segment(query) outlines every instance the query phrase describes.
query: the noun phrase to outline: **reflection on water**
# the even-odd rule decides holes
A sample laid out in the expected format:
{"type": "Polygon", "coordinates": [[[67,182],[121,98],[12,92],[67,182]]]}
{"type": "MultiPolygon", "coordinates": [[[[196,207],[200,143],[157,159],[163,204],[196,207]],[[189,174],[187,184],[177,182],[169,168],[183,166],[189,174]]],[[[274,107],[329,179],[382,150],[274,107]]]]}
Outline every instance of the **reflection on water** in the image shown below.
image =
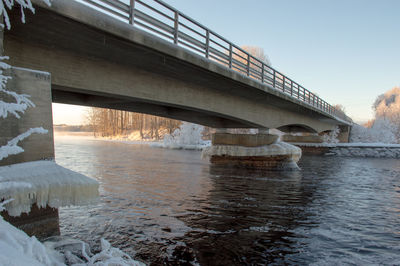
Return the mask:
{"type": "Polygon", "coordinates": [[[360,264],[367,263],[400,264],[400,249],[398,244],[400,239],[400,160],[388,159],[366,159],[327,157],[303,157],[299,164],[303,171],[282,173],[276,172],[260,173],[210,167],[206,161],[201,161],[199,151],[171,150],[119,143],[62,138],[56,138],[56,159],[59,164],[97,179],[100,183],[101,200],[96,206],[62,208],[60,214],[62,235],[78,238],[95,245],[102,236],[113,244],[139,259],[155,265],[162,264],[182,265],[188,262],[204,265],[282,264],[338,264],[349,263],[360,264]]]}

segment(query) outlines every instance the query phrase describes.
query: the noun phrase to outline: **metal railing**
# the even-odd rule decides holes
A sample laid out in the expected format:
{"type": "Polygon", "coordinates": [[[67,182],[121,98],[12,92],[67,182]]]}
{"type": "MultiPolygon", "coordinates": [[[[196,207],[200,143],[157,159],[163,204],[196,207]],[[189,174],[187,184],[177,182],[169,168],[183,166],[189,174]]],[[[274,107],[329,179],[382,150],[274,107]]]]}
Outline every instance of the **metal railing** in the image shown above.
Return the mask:
{"type": "Polygon", "coordinates": [[[121,20],[141,29],[156,35],[161,38],[165,39],[216,62],[230,68],[262,83],[267,84],[289,96],[314,107],[324,112],[342,119],[346,121],[352,121],[345,114],[296,82],[276,70],[218,34],[177,10],[171,6],[160,0],[74,0],[92,7],[97,10],[121,20]]]}

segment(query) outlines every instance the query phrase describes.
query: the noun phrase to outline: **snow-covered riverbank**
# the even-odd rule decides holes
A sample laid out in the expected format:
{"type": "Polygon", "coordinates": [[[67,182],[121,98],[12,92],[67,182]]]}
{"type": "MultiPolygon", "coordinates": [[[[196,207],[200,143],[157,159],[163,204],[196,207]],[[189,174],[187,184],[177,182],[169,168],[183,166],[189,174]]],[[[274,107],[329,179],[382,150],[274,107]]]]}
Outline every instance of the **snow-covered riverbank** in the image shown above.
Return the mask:
{"type": "Polygon", "coordinates": [[[321,148],[321,151],[327,155],[358,157],[383,158],[400,158],[400,144],[374,143],[291,143],[299,147],[316,148],[321,148]]]}

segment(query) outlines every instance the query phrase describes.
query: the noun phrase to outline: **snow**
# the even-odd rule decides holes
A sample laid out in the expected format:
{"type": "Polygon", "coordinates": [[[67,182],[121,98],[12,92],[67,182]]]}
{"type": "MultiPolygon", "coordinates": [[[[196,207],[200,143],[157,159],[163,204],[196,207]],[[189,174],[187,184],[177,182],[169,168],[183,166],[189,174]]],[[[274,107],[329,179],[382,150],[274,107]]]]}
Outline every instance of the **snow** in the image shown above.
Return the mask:
{"type": "MultiPolygon", "coordinates": [[[[4,16],[4,20],[8,30],[9,28],[10,30],[11,26],[7,10],[7,8],[10,10],[14,7],[15,3],[19,4],[21,12],[21,19],[24,24],[25,22],[25,18],[24,9],[28,9],[29,10],[33,13],[35,13],[35,10],[31,2],[31,0],[1,0],[0,3],[0,16],[2,15],[4,16]]],[[[51,5],[49,0],[42,0],[43,2],[49,6],[51,5]]],[[[4,27],[4,25],[0,23],[0,26],[4,27]]]]}
{"type": "Polygon", "coordinates": [[[333,155],[340,156],[362,157],[383,158],[400,158],[400,147],[393,147],[371,146],[357,146],[359,147],[353,146],[337,146],[339,147],[332,148],[330,151],[333,155]]]}
{"type": "Polygon", "coordinates": [[[338,136],[340,132],[339,126],[338,128],[337,126],[328,134],[323,135],[323,142],[326,143],[339,143],[338,136]]]}
{"type": "Polygon", "coordinates": [[[202,138],[202,134],[204,127],[199,125],[186,122],[183,122],[182,125],[171,134],[165,135],[162,143],[154,143],[150,145],[153,147],[159,147],[173,149],[182,149],[201,150],[211,145],[211,141],[204,141],[202,138]]]}
{"type": "Polygon", "coordinates": [[[11,66],[2,61],[10,59],[6,57],[0,57],[0,93],[5,94],[15,99],[15,103],[4,102],[3,100],[0,100],[0,118],[7,118],[8,114],[9,113],[13,115],[19,119],[21,114],[25,112],[28,107],[34,107],[35,105],[29,99],[30,96],[25,94],[18,94],[18,93],[6,90],[6,84],[11,77],[3,75],[3,71],[10,68],[11,66]]]}
{"type": "Polygon", "coordinates": [[[310,143],[303,143],[300,142],[296,143],[290,143],[297,146],[318,147],[342,147],[363,148],[400,148],[400,144],[396,144],[380,143],[365,143],[361,142],[355,143],[310,143]]]}
{"type": "Polygon", "coordinates": [[[156,147],[169,149],[173,149],[192,150],[203,150],[208,147],[211,146],[211,141],[205,141],[201,144],[196,145],[194,144],[182,144],[172,143],[158,142],[149,143],[151,147],[156,147]]]}
{"type": "Polygon", "coordinates": [[[32,204],[36,203],[40,207],[46,207],[46,205],[56,208],[64,206],[89,204],[95,202],[98,197],[98,182],[81,174],[72,171],[58,165],[52,161],[37,161],[33,162],[22,163],[0,167],[0,199],[14,199],[4,206],[11,216],[17,216],[24,212],[29,213],[32,204]]]}
{"type": "Polygon", "coordinates": [[[387,119],[383,118],[377,118],[370,129],[359,125],[354,124],[351,130],[350,138],[350,142],[374,143],[378,142],[381,143],[397,143],[396,134],[396,128],[394,124],[387,119]]]}
{"type": "Polygon", "coordinates": [[[400,158],[400,144],[373,143],[338,143],[334,144],[328,143],[291,143],[294,145],[308,147],[324,147],[329,148],[329,155],[356,157],[384,158],[400,158]]]}
{"type": "Polygon", "coordinates": [[[14,103],[5,102],[1,100],[0,101],[0,118],[7,118],[8,114],[9,113],[13,115],[17,118],[19,119],[20,117],[19,113],[23,114],[29,106],[30,107],[35,107],[34,103],[29,100],[29,95],[24,94],[20,94],[0,88],[0,92],[1,92],[8,95],[13,97],[14,98],[16,102],[14,103]]]}
{"type": "Polygon", "coordinates": [[[47,134],[48,130],[41,128],[43,127],[38,127],[36,128],[31,128],[25,132],[21,134],[9,141],[6,145],[2,146],[0,146],[0,160],[1,160],[11,155],[15,155],[24,152],[24,149],[17,145],[18,143],[31,135],[35,133],[40,134],[47,134]]]}

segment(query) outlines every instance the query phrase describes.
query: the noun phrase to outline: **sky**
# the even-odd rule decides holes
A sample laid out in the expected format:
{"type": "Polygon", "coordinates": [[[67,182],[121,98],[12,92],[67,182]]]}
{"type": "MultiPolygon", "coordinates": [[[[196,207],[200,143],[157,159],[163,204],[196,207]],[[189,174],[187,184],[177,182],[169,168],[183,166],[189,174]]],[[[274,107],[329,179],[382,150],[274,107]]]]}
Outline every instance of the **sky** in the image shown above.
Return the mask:
{"type": "MultiPolygon", "coordinates": [[[[363,122],[373,118],[372,104],[377,96],[396,86],[400,86],[400,0],[271,0],[164,0],[169,4],[216,32],[237,45],[249,45],[262,47],[270,59],[273,67],[316,94],[331,104],[340,104],[344,106],[347,114],[356,121],[363,122]]],[[[83,121],[84,110],[54,105],[54,123],[78,124],[83,121]]]]}

